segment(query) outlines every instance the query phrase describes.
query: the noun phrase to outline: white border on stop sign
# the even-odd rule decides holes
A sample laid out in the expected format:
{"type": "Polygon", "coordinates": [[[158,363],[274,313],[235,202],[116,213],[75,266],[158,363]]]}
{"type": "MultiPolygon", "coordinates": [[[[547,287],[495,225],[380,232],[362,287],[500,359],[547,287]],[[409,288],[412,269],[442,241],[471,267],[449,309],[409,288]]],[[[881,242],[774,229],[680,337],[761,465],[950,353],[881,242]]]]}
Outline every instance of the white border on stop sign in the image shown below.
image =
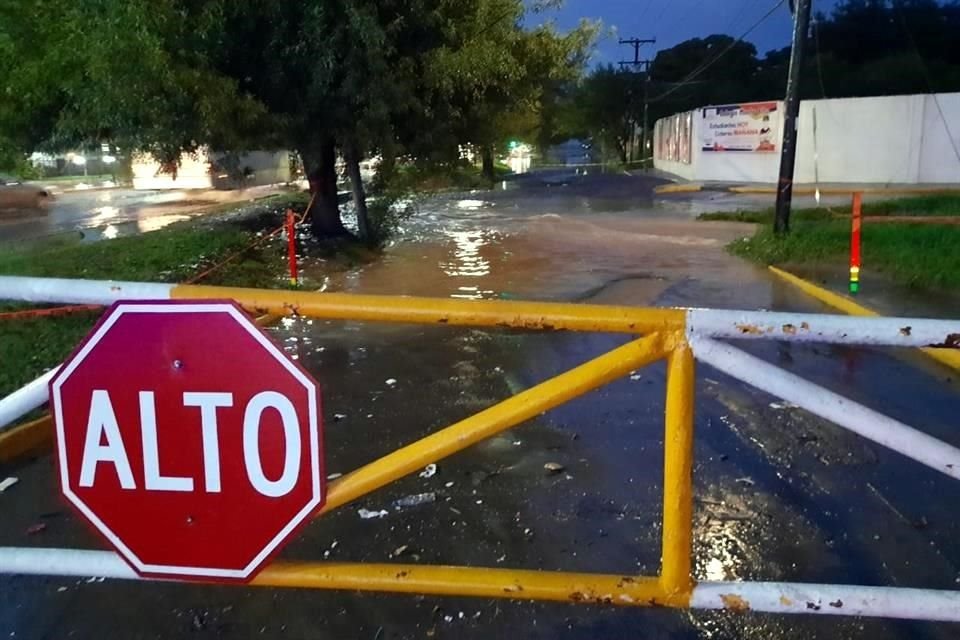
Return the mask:
{"type": "Polygon", "coordinates": [[[109,316],[86,340],[81,347],[51,382],[51,398],[56,397],[55,412],[61,487],[64,494],[84,515],[139,572],[149,574],[237,579],[248,579],[295,528],[301,524],[323,501],[321,482],[322,477],[317,404],[317,385],[250,321],[232,302],[212,303],[171,302],[161,303],[126,303],[120,302],[107,312],[109,316]],[[227,313],[243,328],[255,338],[259,344],[308,390],[308,412],[310,439],[310,457],[312,498],[247,566],[240,570],[145,564],[71,491],[64,442],[61,388],[65,381],[122,315],[129,313],[227,313]]]}

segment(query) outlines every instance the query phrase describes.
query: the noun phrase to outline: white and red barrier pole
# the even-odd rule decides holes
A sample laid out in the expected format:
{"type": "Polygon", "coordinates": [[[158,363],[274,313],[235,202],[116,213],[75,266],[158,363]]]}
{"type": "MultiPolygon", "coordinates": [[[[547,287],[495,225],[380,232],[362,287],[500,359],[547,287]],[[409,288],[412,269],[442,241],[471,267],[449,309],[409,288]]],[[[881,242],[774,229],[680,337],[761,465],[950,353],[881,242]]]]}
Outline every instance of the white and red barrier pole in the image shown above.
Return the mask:
{"type": "Polygon", "coordinates": [[[849,290],[851,294],[855,294],[859,292],[859,287],[861,260],[861,238],[862,216],[862,192],[854,192],[852,198],[852,216],[850,263],[850,269],[849,290]]]}

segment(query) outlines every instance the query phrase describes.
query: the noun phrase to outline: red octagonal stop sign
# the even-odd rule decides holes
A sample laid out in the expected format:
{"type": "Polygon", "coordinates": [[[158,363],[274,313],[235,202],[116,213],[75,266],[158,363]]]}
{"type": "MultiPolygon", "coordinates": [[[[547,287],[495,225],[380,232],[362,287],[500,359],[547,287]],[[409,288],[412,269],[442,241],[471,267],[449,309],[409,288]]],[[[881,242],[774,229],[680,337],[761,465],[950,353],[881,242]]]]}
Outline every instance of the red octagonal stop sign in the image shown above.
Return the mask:
{"type": "Polygon", "coordinates": [[[248,581],[325,499],[318,384],[265,336],[238,307],[228,302],[123,302],[115,304],[51,382],[51,400],[55,421],[62,494],[141,575],[248,581]]]}

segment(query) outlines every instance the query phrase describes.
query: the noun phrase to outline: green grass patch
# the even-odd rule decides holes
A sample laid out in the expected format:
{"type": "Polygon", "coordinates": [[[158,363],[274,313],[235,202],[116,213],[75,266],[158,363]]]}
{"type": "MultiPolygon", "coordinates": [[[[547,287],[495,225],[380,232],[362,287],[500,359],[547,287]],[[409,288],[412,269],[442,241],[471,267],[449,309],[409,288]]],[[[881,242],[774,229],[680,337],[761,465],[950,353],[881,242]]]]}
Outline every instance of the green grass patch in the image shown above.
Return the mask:
{"type": "MultiPolygon", "coordinates": [[[[960,290],[960,225],[952,225],[883,223],[863,226],[862,245],[863,261],[868,267],[886,273],[895,281],[912,287],[960,290]]],[[[752,237],[736,241],[729,246],[732,253],[762,264],[809,263],[828,261],[843,262],[849,255],[850,232],[849,223],[841,220],[829,221],[807,221],[796,221],[788,237],[776,237],[770,226],[764,226],[752,237]]]]}
{"type": "Polygon", "coordinates": [[[901,198],[864,203],[862,209],[863,215],[878,216],[955,216],[960,215],[960,194],[952,193],[932,193],[901,198]]]}
{"type": "MultiPolygon", "coordinates": [[[[862,212],[864,216],[960,216],[960,193],[931,193],[914,196],[863,203],[862,212]]],[[[746,211],[741,210],[725,212],[704,213],[698,216],[699,220],[730,221],[765,224],[772,224],[774,213],[773,206],[765,209],[746,211]]],[[[836,217],[848,216],[850,212],[850,205],[838,205],[809,208],[794,209],[791,214],[791,221],[827,220],[836,217]]]]}
{"type": "MultiPolygon", "coordinates": [[[[730,221],[761,224],[772,224],[775,210],[771,208],[756,210],[741,210],[726,212],[714,212],[700,214],[697,219],[707,221],[730,221]]],[[[791,221],[803,221],[826,220],[832,219],[834,216],[828,209],[808,208],[806,209],[794,209],[791,214],[791,221]]]]}
{"type": "MultiPolygon", "coordinates": [[[[285,286],[286,246],[277,236],[253,249],[245,250],[260,235],[281,225],[283,211],[288,205],[303,210],[303,198],[283,195],[244,205],[232,205],[233,209],[243,211],[246,215],[215,220],[208,217],[175,224],[156,232],[89,243],[62,238],[12,249],[5,247],[0,254],[0,274],[163,282],[182,282],[239,251],[238,257],[203,279],[203,284],[277,288],[285,286]]],[[[0,398],[20,387],[64,359],[99,317],[98,311],[64,316],[9,320],[0,319],[0,398]]],[[[29,305],[0,303],[0,312],[28,309],[29,305]]]]}

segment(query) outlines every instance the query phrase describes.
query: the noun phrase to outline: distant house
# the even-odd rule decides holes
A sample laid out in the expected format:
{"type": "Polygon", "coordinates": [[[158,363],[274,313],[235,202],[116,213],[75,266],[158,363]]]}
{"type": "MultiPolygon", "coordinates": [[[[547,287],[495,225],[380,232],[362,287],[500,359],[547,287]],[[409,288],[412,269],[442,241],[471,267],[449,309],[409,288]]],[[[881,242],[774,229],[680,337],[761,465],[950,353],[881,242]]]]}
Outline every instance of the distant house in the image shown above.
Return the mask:
{"type": "Polygon", "coordinates": [[[176,175],[163,172],[160,163],[148,154],[136,154],[132,160],[133,188],[138,189],[233,189],[290,182],[292,178],[289,151],[255,151],[240,153],[214,152],[202,149],[194,154],[182,154],[176,175]]]}

